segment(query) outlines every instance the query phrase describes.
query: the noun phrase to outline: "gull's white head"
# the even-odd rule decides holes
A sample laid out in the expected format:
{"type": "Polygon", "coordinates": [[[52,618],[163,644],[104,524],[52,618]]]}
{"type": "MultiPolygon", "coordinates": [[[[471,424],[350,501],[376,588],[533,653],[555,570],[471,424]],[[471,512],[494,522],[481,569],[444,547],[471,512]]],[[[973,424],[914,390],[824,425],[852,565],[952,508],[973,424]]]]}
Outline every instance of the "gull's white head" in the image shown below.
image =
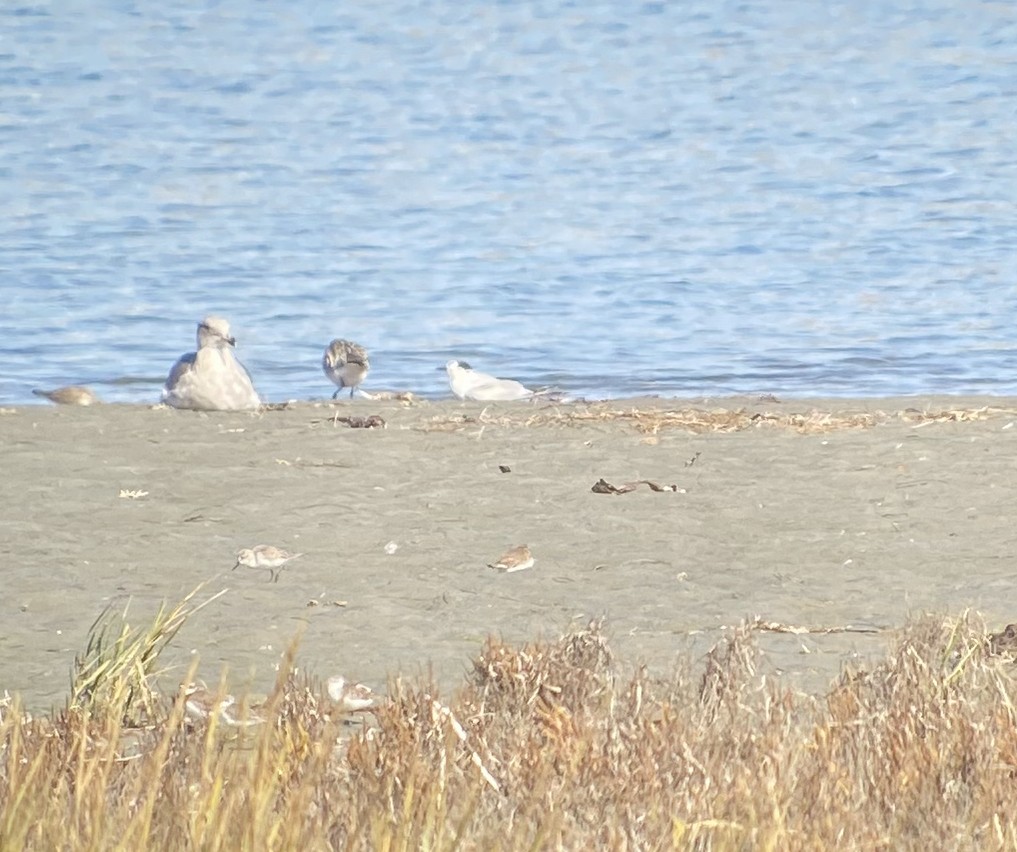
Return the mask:
{"type": "Polygon", "coordinates": [[[231,336],[229,322],[224,318],[213,316],[208,316],[198,325],[197,334],[198,349],[210,346],[221,347],[225,345],[235,346],[235,339],[231,336]]]}

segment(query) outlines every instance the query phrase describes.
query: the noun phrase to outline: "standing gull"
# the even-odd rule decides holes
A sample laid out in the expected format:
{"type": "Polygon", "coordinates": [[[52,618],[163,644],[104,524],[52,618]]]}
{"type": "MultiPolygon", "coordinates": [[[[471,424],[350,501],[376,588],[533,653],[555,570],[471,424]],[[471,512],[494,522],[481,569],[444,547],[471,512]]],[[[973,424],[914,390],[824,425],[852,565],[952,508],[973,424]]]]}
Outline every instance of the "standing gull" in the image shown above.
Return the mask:
{"type": "Polygon", "coordinates": [[[445,366],[453,394],[461,400],[492,401],[503,401],[527,399],[534,397],[534,392],[515,380],[501,379],[472,369],[469,364],[455,360],[449,360],[445,366]]]}
{"type": "Polygon", "coordinates": [[[370,366],[367,352],[365,348],[353,342],[342,339],[334,339],[326,349],[322,361],[322,367],[326,376],[338,386],[332,398],[336,399],[341,391],[348,387],[352,398],[355,390],[367,376],[370,366]]]}
{"type": "Polygon", "coordinates": [[[261,402],[246,369],[235,357],[232,350],[236,341],[231,335],[228,321],[220,317],[208,316],[197,327],[197,351],[183,355],[172,368],[162,392],[162,401],[175,408],[202,410],[250,410],[258,408],[261,402]]]}

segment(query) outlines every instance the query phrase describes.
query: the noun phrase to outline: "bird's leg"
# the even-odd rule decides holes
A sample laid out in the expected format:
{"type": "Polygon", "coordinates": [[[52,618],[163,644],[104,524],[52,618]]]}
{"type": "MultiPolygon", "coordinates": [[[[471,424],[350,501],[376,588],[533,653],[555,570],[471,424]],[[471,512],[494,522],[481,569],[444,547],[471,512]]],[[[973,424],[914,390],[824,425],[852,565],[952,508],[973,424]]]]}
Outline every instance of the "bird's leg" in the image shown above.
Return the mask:
{"type": "Polygon", "coordinates": [[[340,387],[341,388],[337,388],[336,392],[333,395],[331,399],[336,400],[342,388],[340,387]]]}
{"type": "Polygon", "coordinates": [[[350,397],[348,397],[352,400],[354,395],[355,387],[355,386],[350,388],[350,397]]]}

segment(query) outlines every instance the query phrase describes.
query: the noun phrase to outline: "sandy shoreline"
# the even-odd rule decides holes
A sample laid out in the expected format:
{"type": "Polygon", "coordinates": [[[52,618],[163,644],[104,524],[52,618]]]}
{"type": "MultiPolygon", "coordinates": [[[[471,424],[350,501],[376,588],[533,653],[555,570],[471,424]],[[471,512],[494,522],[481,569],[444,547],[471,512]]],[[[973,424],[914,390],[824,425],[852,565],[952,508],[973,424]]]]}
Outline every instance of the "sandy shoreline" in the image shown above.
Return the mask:
{"type": "MultiPolygon", "coordinates": [[[[204,597],[229,589],[178,634],[169,661],[182,667],[162,680],[171,689],[193,651],[201,656],[201,675],[213,682],[227,665],[234,685],[265,692],[288,640],[303,631],[298,662],[322,676],[340,672],[382,688],[388,674],[432,670],[441,686],[455,685],[487,633],[523,642],[601,617],[618,657],[666,673],[680,651],[702,652],[721,637],[721,629],[751,617],[798,626],[895,628],[912,612],[979,609],[994,627],[1017,619],[1009,607],[1017,445],[1017,399],[931,397],[864,400],[625,400],[589,406],[388,402],[308,403],[260,414],[202,414],[121,404],[81,408],[26,406],[0,413],[5,593],[0,601],[0,690],[20,691],[31,708],[63,703],[73,655],[83,647],[88,628],[106,603],[131,604],[131,623],[144,624],[164,599],[173,603],[205,581],[204,597]],[[263,542],[306,553],[271,584],[265,571],[231,570],[235,549],[263,542]],[[525,542],[537,560],[533,570],[505,575],[485,567],[509,547],[525,542]],[[679,486],[679,492],[592,493],[591,486],[602,477],[617,485],[642,478],[679,486]],[[734,431],[694,431],[667,423],[662,414],[693,409],[734,431]],[[803,432],[780,416],[812,413],[868,415],[862,426],[813,418],[803,432]],[[353,429],[330,423],[333,413],[383,416],[387,429],[353,429]],[[919,416],[923,412],[974,411],[960,422],[919,416]],[[648,414],[641,421],[619,415],[635,408],[648,414]]],[[[877,656],[886,648],[886,633],[836,633],[828,635],[760,634],[771,664],[806,689],[821,688],[852,655],[877,656]]]]}

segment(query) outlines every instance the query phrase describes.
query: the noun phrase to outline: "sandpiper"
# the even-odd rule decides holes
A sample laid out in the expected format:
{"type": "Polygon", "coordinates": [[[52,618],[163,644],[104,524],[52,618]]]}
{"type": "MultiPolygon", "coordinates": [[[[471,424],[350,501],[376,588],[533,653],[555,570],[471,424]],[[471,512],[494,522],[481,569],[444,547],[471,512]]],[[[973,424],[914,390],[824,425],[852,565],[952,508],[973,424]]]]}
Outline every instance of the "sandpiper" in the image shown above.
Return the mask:
{"type": "Polygon", "coordinates": [[[468,363],[450,359],[445,366],[449,379],[450,387],[454,395],[461,400],[490,401],[506,401],[528,399],[534,397],[534,392],[515,380],[498,378],[472,369],[468,363]]]}
{"type": "Polygon", "coordinates": [[[82,386],[68,386],[49,390],[33,389],[33,394],[48,399],[57,404],[87,406],[99,403],[99,399],[90,388],[82,386]]]}
{"type": "Polygon", "coordinates": [[[205,720],[217,715],[221,720],[225,718],[227,709],[236,703],[235,696],[229,694],[221,695],[214,694],[204,687],[193,683],[180,685],[185,695],[185,710],[188,716],[199,721],[205,720]]]}
{"type": "Polygon", "coordinates": [[[495,563],[491,563],[487,566],[506,573],[516,572],[531,568],[535,564],[535,560],[528,546],[524,544],[514,547],[506,552],[495,563]]]}
{"type": "Polygon", "coordinates": [[[250,715],[243,719],[239,719],[230,711],[236,704],[236,698],[230,694],[214,694],[205,687],[193,683],[180,686],[185,695],[185,712],[191,718],[197,721],[203,721],[215,716],[222,722],[233,727],[255,725],[265,721],[256,715],[250,715]]]}
{"type": "Polygon", "coordinates": [[[182,356],[174,365],[166,381],[162,394],[163,401],[174,408],[201,410],[255,410],[262,404],[248,372],[234,356],[235,339],[231,336],[229,322],[221,317],[208,316],[197,327],[197,350],[182,356]]]}
{"type": "Polygon", "coordinates": [[[258,545],[252,548],[242,548],[236,552],[236,562],[232,570],[242,566],[252,568],[269,570],[273,581],[277,581],[282,567],[289,562],[302,556],[303,552],[294,554],[272,545],[258,545]]]}
{"type": "Polygon", "coordinates": [[[362,683],[348,683],[342,675],[336,675],[328,678],[327,687],[329,695],[339,706],[342,711],[349,713],[367,710],[375,706],[377,697],[371,689],[362,683]]]}
{"type": "Polygon", "coordinates": [[[354,394],[354,390],[365,380],[370,368],[368,355],[365,348],[353,342],[342,339],[334,339],[325,350],[322,361],[322,367],[325,374],[333,383],[337,385],[337,389],[332,398],[336,399],[341,391],[350,388],[350,399],[354,394]]]}

